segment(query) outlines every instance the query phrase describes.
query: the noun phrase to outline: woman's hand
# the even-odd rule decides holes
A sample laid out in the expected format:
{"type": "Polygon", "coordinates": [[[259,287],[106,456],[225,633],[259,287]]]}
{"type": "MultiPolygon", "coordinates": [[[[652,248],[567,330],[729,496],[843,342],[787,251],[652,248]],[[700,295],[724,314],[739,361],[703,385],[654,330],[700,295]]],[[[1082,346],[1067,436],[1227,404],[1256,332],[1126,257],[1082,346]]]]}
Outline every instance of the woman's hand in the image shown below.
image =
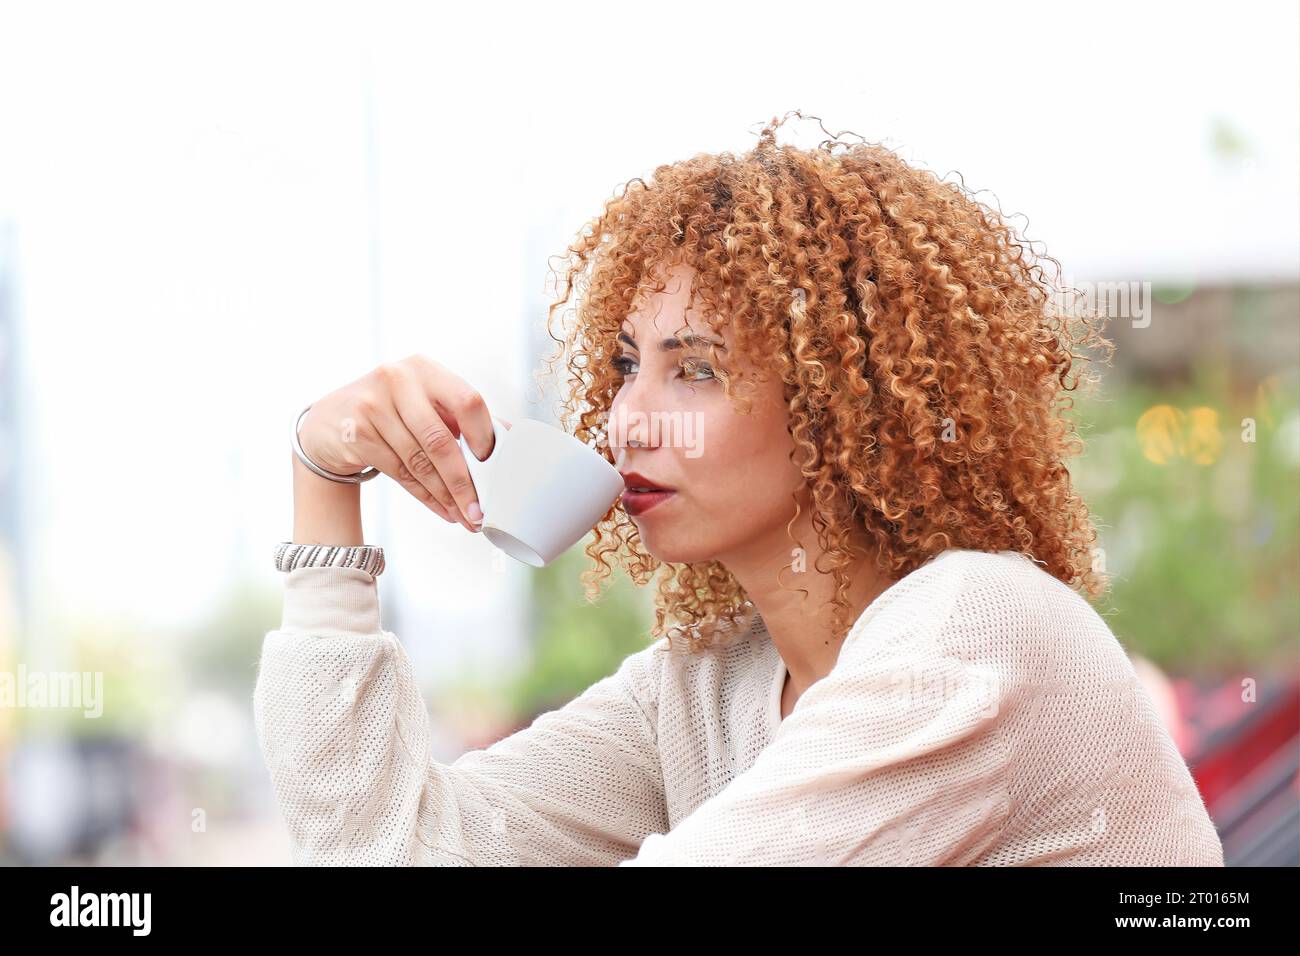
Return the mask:
{"type": "MultiPolygon", "coordinates": [[[[481,460],[488,458],[494,446],[493,422],[480,394],[457,375],[439,363],[419,354],[397,362],[382,364],[359,379],[332,392],[313,404],[300,423],[299,438],[303,451],[322,468],[340,474],[353,474],[371,466],[388,475],[435,513],[450,522],[459,522],[470,531],[477,531],[482,519],[474,486],[457,440],[463,434],[471,450],[481,460]]],[[[313,474],[318,483],[329,481],[313,474]]]]}

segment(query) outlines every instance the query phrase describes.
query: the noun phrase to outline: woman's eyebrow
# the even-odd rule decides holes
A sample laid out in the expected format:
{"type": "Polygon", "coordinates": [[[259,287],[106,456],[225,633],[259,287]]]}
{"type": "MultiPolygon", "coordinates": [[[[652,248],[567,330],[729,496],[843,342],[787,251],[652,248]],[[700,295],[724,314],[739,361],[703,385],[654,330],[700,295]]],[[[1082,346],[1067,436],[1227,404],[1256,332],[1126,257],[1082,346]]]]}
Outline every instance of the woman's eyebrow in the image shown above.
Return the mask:
{"type": "MultiPolygon", "coordinates": [[[[678,337],[666,338],[660,342],[660,350],[665,352],[679,350],[686,348],[694,348],[705,350],[711,345],[716,347],[721,351],[726,351],[726,346],[719,341],[702,337],[693,333],[687,332],[678,337]]],[[[639,348],[634,340],[627,332],[620,332],[617,337],[618,341],[626,344],[634,349],[639,348]]]]}

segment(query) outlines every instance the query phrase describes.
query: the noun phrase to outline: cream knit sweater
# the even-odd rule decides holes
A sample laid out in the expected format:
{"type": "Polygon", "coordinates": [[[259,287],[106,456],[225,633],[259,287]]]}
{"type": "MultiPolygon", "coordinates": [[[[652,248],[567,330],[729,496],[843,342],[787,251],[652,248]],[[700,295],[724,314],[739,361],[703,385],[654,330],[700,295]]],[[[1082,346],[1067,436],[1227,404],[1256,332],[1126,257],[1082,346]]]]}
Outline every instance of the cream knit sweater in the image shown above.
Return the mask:
{"type": "Polygon", "coordinates": [[[1222,845],[1189,772],[1117,639],[1084,598],[1017,552],[944,551],[893,585],[867,608],[844,641],[833,670],[801,694],[791,714],[779,716],[785,665],[757,615],[702,654],[662,638],[625,658],[616,672],[514,734],[445,764],[431,759],[429,716],[402,644],[382,627],[375,578],[355,568],[302,568],[286,574],[282,626],[266,634],[253,701],[258,738],[298,864],[382,865],[1223,865],[1222,845]]]}

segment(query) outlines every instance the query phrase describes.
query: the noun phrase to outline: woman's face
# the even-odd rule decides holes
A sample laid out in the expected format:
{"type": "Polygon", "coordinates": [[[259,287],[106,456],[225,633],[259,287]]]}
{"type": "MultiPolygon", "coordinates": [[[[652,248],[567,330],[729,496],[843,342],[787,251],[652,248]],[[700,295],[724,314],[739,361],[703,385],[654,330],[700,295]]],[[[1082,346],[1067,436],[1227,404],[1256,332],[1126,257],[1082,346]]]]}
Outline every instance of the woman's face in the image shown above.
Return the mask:
{"type": "MultiPolygon", "coordinates": [[[[631,487],[642,484],[633,473],[672,493],[646,496],[625,490],[623,504],[638,528],[644,549],[662,562],[683,563],[737,558],[759,548],[774,548],[773,559],[789,554],[786,527],[794,512],[792,494],[803,487],[803,479],[789,457],[793,448],[781,381],[776,375],[747,387],[743,395],[753,401],[748,413],[736,407],[713,374],[707,345],[691,345],[692,334],[727,348],[730,335],[713,331],[688,300],[693,269],[678,264],[666,271],[665,292],[643,295],[623,325],[615,364],[624,378],[610,410],[609,433],[618,469],[631,487]]],[[[750,376],[758,371],[748,359],[723,352],[730,365],[750,376]]]]}

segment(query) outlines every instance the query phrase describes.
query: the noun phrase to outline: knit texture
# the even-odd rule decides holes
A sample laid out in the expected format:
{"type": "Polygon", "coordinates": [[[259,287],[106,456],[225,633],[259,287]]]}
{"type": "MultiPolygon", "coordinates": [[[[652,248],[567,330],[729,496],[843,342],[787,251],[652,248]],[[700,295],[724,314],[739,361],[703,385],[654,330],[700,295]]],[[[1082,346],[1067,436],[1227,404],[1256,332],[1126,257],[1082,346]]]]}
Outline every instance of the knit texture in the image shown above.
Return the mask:
{"type": "Polygon", "coordinates": [[[1222,845],[1188,769],[1115,635],[1086,600],[1020,553],[949,549],[894,583],[855,622],[830,673],[804,691],[784,721],[779,714],[785,666],[757,613],[701,654],[661,637],[564,706],[538,716],[528,727],[446,764],[432,759],[429,716],[402,643],[382,627],[376,578],[355,568],[307,567],[286,573],[282,626],[266,634],[253,699],[257,734],[297,865],[1223,865],[1222,845]]]}

